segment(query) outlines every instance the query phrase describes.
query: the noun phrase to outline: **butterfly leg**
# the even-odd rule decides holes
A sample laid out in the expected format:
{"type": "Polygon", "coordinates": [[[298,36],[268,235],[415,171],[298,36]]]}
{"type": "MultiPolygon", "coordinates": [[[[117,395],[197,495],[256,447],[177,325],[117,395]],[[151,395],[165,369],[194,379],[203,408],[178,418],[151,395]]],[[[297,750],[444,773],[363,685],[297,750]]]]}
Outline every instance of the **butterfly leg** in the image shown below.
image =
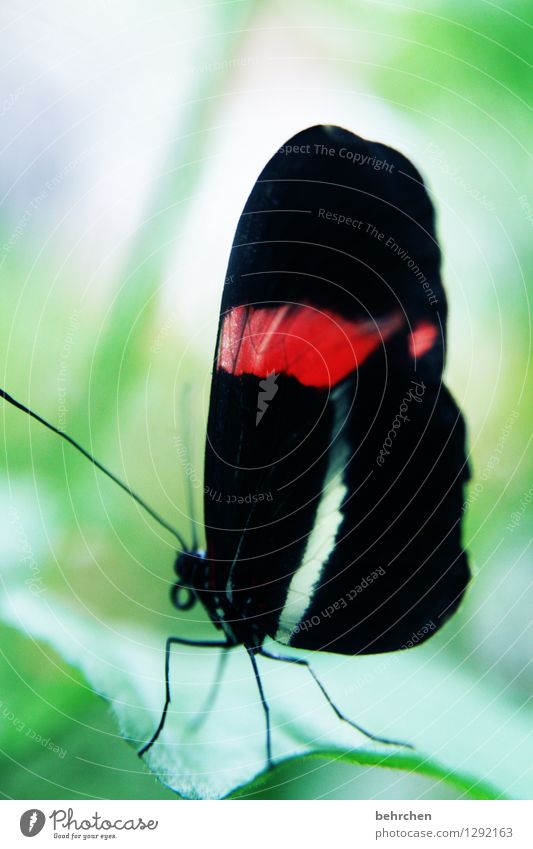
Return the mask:
{"type": "Polygon", "coordinates": [[[273,767],[271,739],[270,714],[270,709],[265,697],[263,688],[255,655],[257,652],[261,653],[261,650],[245,646],[251,661],[261,700],[266,722],[266,745],[267,763],[269,769],[273,767]]]}
{"type": "Polygon", "coordinates": [[[412,744],[404,742],[381,737],[370,732],[343,714],[332,700],[325,688],[318,678],[307,660],[300,658],[276,655],[269,652],[262,648],[257,651],[261,656],[280,661],[305,666],[313,679],[338,718],[348,724],[373,741],[383,744],[401,746],[409,748],[414,748],[412,744]]]}
{"type": "Polygon", "coordinates": [[[138,751],[138,756],[143,757],[146,752],[152,747],[157,740],[163,728],[171,699],[170,686],[170,658],[171,646],[175,644],[191,646],[206,647],[228,648],[233,644],[228,641],[198,641],[175,637],[169,637],[166,642],[165,653],[165,702],[159,724],[151,739],[138,751]]]}

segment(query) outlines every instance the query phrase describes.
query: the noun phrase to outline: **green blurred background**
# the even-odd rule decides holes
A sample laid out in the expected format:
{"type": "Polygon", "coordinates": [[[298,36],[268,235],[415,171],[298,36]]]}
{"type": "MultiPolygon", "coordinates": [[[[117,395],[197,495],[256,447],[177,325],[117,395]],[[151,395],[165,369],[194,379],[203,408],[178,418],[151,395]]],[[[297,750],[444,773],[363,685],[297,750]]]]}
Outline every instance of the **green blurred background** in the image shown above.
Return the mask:
{"type": "MultiPolygon", "coordinates": [[[[366,709],[378,700],[383,716],[415,701],[409,722],[423,724],[437,758],[453,748],[452,761],[512,796],[532,798],[533,782],[532,554],[533,482],[531,455],[530,307],[533,192],[530,54],[533,16],[529,2],[350,2],[245,0],[204,4],[98,2],[82,5],[53,0],[30,11],[9,0],[1,8],[0,145],[1,385],[82,442],[188,535],[186,481],[201,479],[202,442],[218,306],[232,234],[247,193],[266,159],[291,135],[311,123],[335,123],[403,150],[421,169],[436,203],[450,311],[447,380],[467,417],[473,469],[465,534],[475,577],[468,599],[450,625],[398,667],[394,701],[388,700],[389,676],[377,666],[366,709]]],[[[0,793],[6,798],[176,798],[145,769],[119,735],[111,710],[72,663],[66,634],[64,653],[37,639],[43,628],[11,601],[29,593],[53,623],[57,600],[98,630],[156,628],[162,637],[177,630],[167,596],[174,555],[172,541],[131,502],[62,443],[11,408],[2,408],[0,665],[0,793]]],[[[454,798],[455,791],[425,777],[325,761],[287,765],[272,776],[259,798],[454,798]]],[[[201,509],[201,487],[193,485],[197,515],[201,509]]]]}

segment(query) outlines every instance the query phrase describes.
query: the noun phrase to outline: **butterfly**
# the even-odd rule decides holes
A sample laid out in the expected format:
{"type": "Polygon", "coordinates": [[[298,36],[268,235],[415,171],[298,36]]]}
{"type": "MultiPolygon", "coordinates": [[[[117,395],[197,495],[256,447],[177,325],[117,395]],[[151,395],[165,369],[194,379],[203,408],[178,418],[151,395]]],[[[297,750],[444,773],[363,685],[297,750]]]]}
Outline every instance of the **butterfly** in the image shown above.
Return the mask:
{"type": "Polygon", "coordinates": [[[204,511],[206,550],[191,545],[141,499],[72,439],[2,391],[3,397],[46,425],[83,452],[177,537],[180,545],[170,599],[179,611],[201,604],[221,638],[199,642],[177,636],[167,637],[165,659],[166,695],[159,724],[139,753],[141,757],[159,740],[171,702],[170,659],[173,644],[229,649],[242,645],[250,657],[265,715],[267,764],[273,764],[269,706],[257,663],[260,657],[306,666],[336,715],[376,741],[395,744],[362,728],[337,708],[305,657],[286,653],[287,648],[352,655],[397,651],[419,644],[438,630],[457,609],[469,581],[467,558],[460,542],[467,468],[464,419],[442,380],[445,356],[447,305],[440,275],[440,255],[433,207],[421,175],[400,152],[336,126],[314,126],[295,135],[275,153],[258,177],[238,221],[223,290],[213,368],[205,452],[204,511]],[[268,638],[281,647],[275,652],[265,647],[268,638]]]}

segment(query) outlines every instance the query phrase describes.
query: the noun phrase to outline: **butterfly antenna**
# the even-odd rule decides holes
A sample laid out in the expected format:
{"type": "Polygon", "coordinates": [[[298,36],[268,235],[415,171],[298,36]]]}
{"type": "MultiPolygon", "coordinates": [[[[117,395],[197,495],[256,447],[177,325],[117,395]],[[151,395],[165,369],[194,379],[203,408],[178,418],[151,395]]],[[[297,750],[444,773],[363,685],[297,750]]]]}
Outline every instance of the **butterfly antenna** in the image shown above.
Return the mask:
{"type": "Polygon", "coordinates": [[[67,434],[47,421],[23,404],[19,402],[2,389],[0,387],[0,397],[16,408],[24,412],[54,433],[58,435],[71,445],[101,471],[137,502],[151,517],[174,536],[178,541],[183,550],[189,550],[183,536],[154,510],[136,493],[126,484],[104,466],[89,452],[67,434]]]}

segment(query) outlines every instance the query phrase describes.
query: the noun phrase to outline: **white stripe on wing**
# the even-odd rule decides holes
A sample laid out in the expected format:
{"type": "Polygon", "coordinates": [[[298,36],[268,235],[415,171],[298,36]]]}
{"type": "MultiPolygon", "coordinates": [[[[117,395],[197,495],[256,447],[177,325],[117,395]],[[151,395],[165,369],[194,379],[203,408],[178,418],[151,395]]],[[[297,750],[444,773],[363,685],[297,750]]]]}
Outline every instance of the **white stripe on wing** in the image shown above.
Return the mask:
{"type": "Polygon", "coordinates": [[[329,463],[313,527],[309,535],[301,565],[295,572],[291,580],[283,609],[281,613],[275,639],[288,645],[297,626],[304,620],[306,612],[312,601],[315,588],[319,585],[323,569],[335,547],[338,531],[343,520],[342,505],[348,490],[343,478],[346,464],[349,458],[349,444],[342,434],[342,429],[345,424],[348,407],[345,391],[340,386],[332,393],[331,402],[334,406],[334,420],[332,432],[329,463]]]}

